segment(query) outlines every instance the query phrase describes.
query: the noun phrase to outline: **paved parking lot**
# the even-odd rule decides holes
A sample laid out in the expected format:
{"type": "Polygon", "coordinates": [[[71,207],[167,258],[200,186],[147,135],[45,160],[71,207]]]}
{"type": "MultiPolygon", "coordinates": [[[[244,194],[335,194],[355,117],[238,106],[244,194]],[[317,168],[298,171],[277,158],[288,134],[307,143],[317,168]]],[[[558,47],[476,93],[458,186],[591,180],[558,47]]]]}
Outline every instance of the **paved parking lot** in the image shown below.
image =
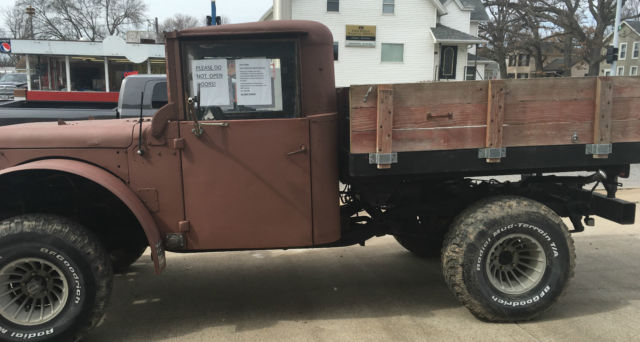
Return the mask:
{"type": "MultiPolygon", "coordinates": [[[[596,218],[596,226],[574,236],[577,249],[576,275],[565,294],[552,310],[536,321],[517,324],[492,324],[478,321],[450,295],[442,278],[438,261],[418,259],[407,253],[389,237],[374,239],[365,247],[312,250],[234,252],[186,255],[169,254],[167,271],[161,276],[154,276],[151,263],[146,256],[133,266],[129,273],[115,277],[114,291],[105,322],[88,337],[88,341],[320,341],[449,341],[464,340],[497,341],[627,341],[640,339],[640,225],[621,226],[596,218]]],[[[621,191],[622,198],[640,201],[640,190],[621,191]]]]}

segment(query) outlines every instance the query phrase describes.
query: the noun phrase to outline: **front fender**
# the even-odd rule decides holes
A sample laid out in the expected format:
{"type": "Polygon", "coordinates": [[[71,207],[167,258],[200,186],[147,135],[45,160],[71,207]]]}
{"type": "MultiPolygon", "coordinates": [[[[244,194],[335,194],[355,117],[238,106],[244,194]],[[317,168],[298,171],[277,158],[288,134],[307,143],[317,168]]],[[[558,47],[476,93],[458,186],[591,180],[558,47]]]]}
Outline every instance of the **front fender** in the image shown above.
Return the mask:
{"type": "Polygon", "coordinates": [[[142,227],[144,231],[151,248],[151,255],[154,262],[156,273],[160,273],[165,268],[166,264],[164,249],[162,243],[162,238],[155,221],[143,203],[132,190],[127,187],[123,181],[112,174],[96,166],[79,161],[62,159],[48,159],[31,162],[13,167],[8,168],[0,171],[0,177],[4,175],[27,170],[46,170],[59,171],[76,175],[92,181],[98,184],[109,191],[123,202],[131,211],[135,216],[142,227]]]}

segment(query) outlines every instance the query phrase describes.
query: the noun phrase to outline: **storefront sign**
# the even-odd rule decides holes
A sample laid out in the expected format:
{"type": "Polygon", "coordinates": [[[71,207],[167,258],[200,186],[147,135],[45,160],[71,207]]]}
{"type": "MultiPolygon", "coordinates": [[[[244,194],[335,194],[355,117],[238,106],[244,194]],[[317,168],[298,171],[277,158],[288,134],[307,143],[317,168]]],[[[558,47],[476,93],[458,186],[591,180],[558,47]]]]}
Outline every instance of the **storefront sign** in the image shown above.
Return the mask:
{"type": "Polygon", "coordinates": [[[236,59],[237,84],[237,101],[239,105],[272,105],[273,99],[272,85],[270,73],[270,61],[266,58],[262,59],[236,59]]]}
{"type": "Polygon", "coordinates": [[[346,25],[346,37],[345,46],[354,46],[371,47],[375,47],[376,33],[376,26],[358,25],[346,25]]]}
{"type": "Polygon", "coordinates": [[[200,105],[204,107],[209,106],[226,106],[231,104],[229,89],[229,79],[227,63],[227,59],[204,59],[200,60],[192,60],[193,89],[193,95],[197,94],[198,90],[198,84],[200,87],[200,105]]]}
{"type": "Polygon", "coordinates": [[[0,52],[3,53],[11,53],[11,45],[10,41],[0,41],[0,52]]]}

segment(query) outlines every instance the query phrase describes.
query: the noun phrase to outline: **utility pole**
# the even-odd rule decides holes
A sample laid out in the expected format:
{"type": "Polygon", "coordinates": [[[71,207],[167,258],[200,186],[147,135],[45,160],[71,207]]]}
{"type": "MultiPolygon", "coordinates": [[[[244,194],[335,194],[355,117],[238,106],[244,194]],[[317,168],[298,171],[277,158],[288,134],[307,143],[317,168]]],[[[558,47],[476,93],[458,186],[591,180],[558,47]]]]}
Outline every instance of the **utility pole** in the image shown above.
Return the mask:
{"type": "Polygon", "coordinates": [[[26,8],[26,12],[29,16],[29,21],[30,33],[29,37],[32,39],[34,39],[33,23],[33,16],[35,13],[35,8],[34,8],[30,5],[26,8]]]}
{"type": "MultiPolygon", "coordinates": [[[[619,32],[621,17],[621,10],[622,0],[616,0],[616,12],[614,32],[613,43],[614,48],[618,48],[619,46],[619,32]]],[[[616,76],[617,76],[617,57],[613,62],[612,64],[611,75],[616,76]]]]}

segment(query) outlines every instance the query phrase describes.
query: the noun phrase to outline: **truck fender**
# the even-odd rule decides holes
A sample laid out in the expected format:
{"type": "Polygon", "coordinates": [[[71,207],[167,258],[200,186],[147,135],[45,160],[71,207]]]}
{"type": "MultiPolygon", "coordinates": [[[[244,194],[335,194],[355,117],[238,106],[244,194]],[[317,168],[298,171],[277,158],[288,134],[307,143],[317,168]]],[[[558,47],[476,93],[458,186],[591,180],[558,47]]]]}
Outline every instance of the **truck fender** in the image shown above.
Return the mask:
{"type": "Polygon", "coordinates": [[[142,227],[149,243],[152,259],[154,263],[156,274],[160,274],[166,265],[165,255],[161,235],[155,221],[148,210],[132,190],[127,187],[123,181],[107,171],[96,166],[79,161],[63,159],[46,159],[31,162],[8,168],[0,171],[0,177],[13,173],[28,170],[48,170],[65,172],[79,176],[92,181],[98,184],[109,191],[123,202],[132,212],[142,227]]]}

